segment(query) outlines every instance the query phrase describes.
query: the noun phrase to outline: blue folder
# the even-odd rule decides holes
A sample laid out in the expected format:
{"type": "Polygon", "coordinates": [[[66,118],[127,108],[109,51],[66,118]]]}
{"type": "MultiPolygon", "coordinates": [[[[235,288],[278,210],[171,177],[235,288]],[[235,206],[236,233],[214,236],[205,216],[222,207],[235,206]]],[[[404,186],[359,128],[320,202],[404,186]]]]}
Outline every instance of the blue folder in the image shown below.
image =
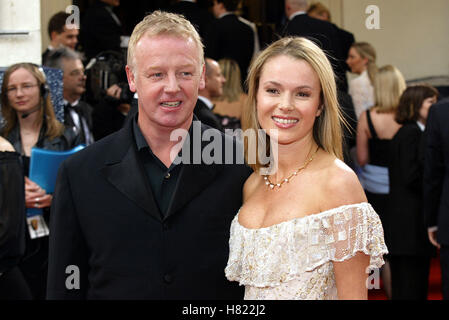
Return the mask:
{"type": "MultiPolygon", "coordinates": [[[[70,150],[66,151],[59,151],[47,150],[33,147],[31,151],[31,155],[29,175],[29,179],[36,183],[49,194],[54,192],[57,175],[60,164],[71,155],[83,149],[86,146],[82,144],[70,150]]],[[[34,208],[27,208],[27,215],[30,216],[41,214],[43,210],[34,208]]]]}

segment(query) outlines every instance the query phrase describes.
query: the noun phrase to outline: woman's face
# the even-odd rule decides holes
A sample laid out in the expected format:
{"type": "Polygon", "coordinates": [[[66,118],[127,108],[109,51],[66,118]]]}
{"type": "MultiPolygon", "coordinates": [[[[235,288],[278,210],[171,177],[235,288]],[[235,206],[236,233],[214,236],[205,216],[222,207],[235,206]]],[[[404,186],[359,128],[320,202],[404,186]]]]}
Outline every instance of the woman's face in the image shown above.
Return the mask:
{"type": "Polygon", "coordinates": [[[437,98],[436,96],[425,98],[420,109],[418,119],[421,123],[426,124],[430,107],[437,102],[437,98]]]}
{"type": "Polygon", "coordinates": [[[265,64],[261,73],[257,95],[257,115],[259,124],[271,137],[277,139],[268,131],[274,128],[278,130],[277,142],[282,145],[309,139],[313,140],[313,127],[316,117],[320,115],[321,111],[320,106],[320,100],[321,85],[317,74],[307,62],[303,60],[293,58],[285,55],[270,58],[265,64]]]}
{"type": "Polygon", "coordinates": [[[351,47],[346,62],[350,68],[352,73],[359,74],[366,70],[368,62],[368,58],[362,58],[355,48],[351,47]]]}
{"type": "Polygon", "coordinates": [[[11,106],[18,114],[22,114],[34,109],[40,102],[40,94],[38,82],[36,78],[27,70],[23,68],[19,68],[10,74],[9,81],[7,86],[7,90],[8,100],[11,106]]]}

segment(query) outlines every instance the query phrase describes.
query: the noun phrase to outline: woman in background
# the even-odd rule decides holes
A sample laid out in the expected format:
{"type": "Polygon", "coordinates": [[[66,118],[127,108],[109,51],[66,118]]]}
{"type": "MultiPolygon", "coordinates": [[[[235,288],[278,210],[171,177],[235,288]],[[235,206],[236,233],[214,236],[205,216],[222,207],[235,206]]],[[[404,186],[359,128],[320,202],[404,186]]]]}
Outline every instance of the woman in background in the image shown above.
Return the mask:
{"type": "Polygon", "coordinates": [[[213,112],[221,118],[221,123],[226,128],[231,128],[228,123],[227,127],[225,122],[231,122],[235,125],[232,129],[240,128],[241,126],[240,122],[243,108],[246,102],[247,96],[244,92],[241,83],[241,73],[238,64],[234,59],[220,59],[218,62],[220,66],[222,73],[226,80],[223,86],[223,93],[221,97],[214,101],[215,105],[213,112]]]}
{"type": "Polygon", "coordinates": [[[423,134],[425,127],[430,106],[437,102],[438,92],[435,88],[425,85],[418,85],[407,88],[401,97],[395,117],[396,121],[402,126],[391,141],[389,169],[390,187],[390,193],[388,205],[388,216],[389,221],[388,229],[384,231],[387,235],[392,281],[392,300],[426,300],[428,292],[428,281],[431,257],[434,251],[427,235],[427,231],[422,210],[422,197],[424,146],[423,134]]]}
{"type": "Polygon", "coordinates": [[[361,114],[366,110],[374,105],[375,101],[374,92],[374,86],[376,74],[378,69],[376,63],[376,51],[369,43],[363,42],[359,42],[352,44],[346,61],[351,70],[351,72],[359,76],[349,81],[349,94],[352,98],[357,119],[359,119],[361,114]]]}
{"type": "MultiPolygon", "coordinates": [[[[60,151],[71,149],[80,143],[79,136],[75,134],[73,128],[66,128],[56,119],[44,72],[35,65],[30,63],[19,63],[11,66],[5,71],[1,91],[1,108],[5,123],[0,133],[13,145],[15,151],[21,155],[25,180],[25,202],[26,208],[37,208],[44,209],[44,219],[48,226],[49,219],[49,210],[52,200],[52,196],[28,178],[31,150],[34,146],[45,149],[60,151]]],[[[31,239],[27,231],[27,240],[25,256],[20,266],[36,299],[45,299],[48,250],[48,237],[31,239]]]]}
{"type": "MultiPolygon", "coordinates": [[[[388,65],[379,69],[375,81],[375,94],[376,102],[375,106],[362,113],[358,123],[357,130],[356,146],[357,150],[357,159],[361,169],[358,175],[364,189],[369,202],[380,216],[384,230],[388,229],[388,220],[387,209],[389,189],[389,180],[388,171],[390,146],[391,140],[397,132],[401,125],[395,121],[395,117],[400,97],[406,87],[405,81],[400,71],[393,66],[388,65]]],[[[387,258],[387,262],[382,271],[383,282],[387,297],[391,299],[391,284],[389,267],[387,258]]],[[[388,234],[385,234],[387,242],[388,234]]]]}

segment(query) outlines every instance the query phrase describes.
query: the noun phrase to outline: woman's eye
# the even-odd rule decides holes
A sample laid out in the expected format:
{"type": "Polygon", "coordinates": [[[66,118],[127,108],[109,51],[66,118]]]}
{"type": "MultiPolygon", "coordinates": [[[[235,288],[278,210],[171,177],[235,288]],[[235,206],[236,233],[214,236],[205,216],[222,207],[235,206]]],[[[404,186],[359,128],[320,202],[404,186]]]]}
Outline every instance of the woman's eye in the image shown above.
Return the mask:
{"type": "Polygon", "coordinates": [[[269,88],[265,90],[267,91],[266,92],[270,93],[271,94],[277,94],[278,92],[278,90],[277,89],[269,88]]]}
{"type": "Polygon", "coordinates": [[[308,93],[303,92],[299,92],[298,95],[298,96],[303,97],[310,97],[310,94],[308,93]]]}

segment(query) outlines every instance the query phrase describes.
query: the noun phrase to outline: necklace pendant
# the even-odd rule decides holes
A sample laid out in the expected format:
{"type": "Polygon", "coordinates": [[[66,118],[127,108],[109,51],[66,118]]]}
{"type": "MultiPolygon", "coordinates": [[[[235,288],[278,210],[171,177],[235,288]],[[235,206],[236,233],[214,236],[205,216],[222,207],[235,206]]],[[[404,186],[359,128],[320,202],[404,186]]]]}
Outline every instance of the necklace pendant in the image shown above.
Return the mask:
{"type": "Polygon", "coordinates": [[[274,186],[275,185],[271,184],[269,185],[272,190],[274,187],[274,186]]]}

